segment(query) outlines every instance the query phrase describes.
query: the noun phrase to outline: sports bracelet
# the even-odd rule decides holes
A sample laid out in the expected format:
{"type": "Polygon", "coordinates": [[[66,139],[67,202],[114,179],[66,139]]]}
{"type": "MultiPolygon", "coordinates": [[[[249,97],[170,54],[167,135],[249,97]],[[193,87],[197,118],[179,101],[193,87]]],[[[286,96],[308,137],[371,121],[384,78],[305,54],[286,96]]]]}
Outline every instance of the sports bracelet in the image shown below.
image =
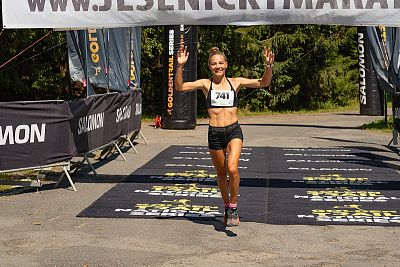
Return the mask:
{"type": "Polygon", "coordinates": [[[274,64],[266,64],[266,67],[269,68],[275,67],[274,66],[274,64]]]}

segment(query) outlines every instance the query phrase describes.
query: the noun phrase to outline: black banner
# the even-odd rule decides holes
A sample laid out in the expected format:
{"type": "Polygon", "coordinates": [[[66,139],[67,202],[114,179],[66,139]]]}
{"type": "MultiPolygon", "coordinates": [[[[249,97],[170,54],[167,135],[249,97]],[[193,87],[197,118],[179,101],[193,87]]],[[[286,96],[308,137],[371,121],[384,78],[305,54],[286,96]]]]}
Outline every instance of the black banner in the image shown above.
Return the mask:
{"type": "Polygon", "coordinates": [[[87,88],[87,95],[94,95],[95,91],[90,87],[92,85],[97,88],[105,88],[120,92],[126,92],[135,89],[140,88],[140,67],[141,27],[133,27],[131,28],[99,29],[94,29],[74,31],[67,31],[67,37],[70,73],[72,80],[82,82],[87,88]],[[91,83],[86,83],[88,78],[91,83]]]}
{"type": "Polygon", "coordinates": [[[117,93],[91,96],[82,100],[70,102],[62,101],[41,101],[0,103],[0,171],[31,168],[35,168],[61,162],[68,161],[78,153],[83,153],[91,151],[110,143],[119,137],[141,129],[142,101],[142,94],[140,90],[123,93],[117,93]]]}
{"type": "Polygon", "coordinates": [[[359,65],[359,83],[360,105],[360,115],[383,115],[384,112],[383,107],[383,95],[379,89],[377,77],[373,67],[372,56],[371,57],[372,49],[371,44],[368,38],[367,27],[358,27],[358,37],[359,65]]]}
{"type": "Polygon", "coordinates": [[[130,65],[131,67],[130,50],[131,45],[130,38],[130,32],[128,28],[118,28],[114,29],[109,29],[109,64],[110,68],[109,77],[110,89],[117,91],[128,91],[130,84],[130,65]]]}
{"type": "Polygon", "coordinates": [[[393,115],[394,129],[398,131],[400,131],[400,93],[396,93],[392,94],[392,107],[393,115]]]}
{"type": "Polygon", "coordinates": [[[78,81],[86,84],[86,65],[84,61],[85,54],[86,54],[84,45],[77,41],[85,36],[83,31],[68,31],[66,34],[67,45],[68,49],[69,69],[70,76],[73,81],[78,81]]]}
{"type": "Polygon", "coordinates": [[[18,102],[0,103],[0,170],[9,170],[42,166],[70,160],[75,153],[75,149],[70,132],[70,126],[69,122],[73,118],[66,101],[37,101],[35,102],[18,102]]]}
{"type": "Polygon", "coordinates": [[[131,62],[130,69],[130,89],[133,90],[141,88],[140,82],[141,56],[141,27],[133,27],[131,28],[130,29],[130,64],[131,62]]]}
{"type": "Polygon", "coordinates": [[[165,38],[164,43],[166,47],[164,57],[164,84],[163,105],[162,128],[167,129],[192,129],[196,127],[197,107],[197,92],[177,92],[174,87],[176,64],[176,55],[180,45],[187,46],[190,55],[188,61],[184,66],[183,77],[183,81],[193,81],[197,79],[197,54],[196,50],[197,38],[197,26],[189,26],[181,25],[179,26],[171,26],[165,27],[165,38]]]}
{"type": "Polygon", "coordinates": [[[86,31],[81,30],[79,31],[67,31],[67,40],[69,60],[69,65],[70,75],[73,81],[78,81],[82,82],[84,87],[86,87],[86,92],[87,96],[96,94],[95,93],[89,81],[88,83],[88,79],[91,80],[89,76],[89,58],[87,46],[88,42],[88,35],[86,31]]]}
{"type": "Polygon", "coordinates": [[[74,102],[69,102],[69,106],[73,115],[71,123],[71,129],[76,148],[78,153],[85,153],[107,144],[121,136],[136,130],[140,129],[141,125],[140,123],[142,111],[141,91],[132,91],[125,93],[98,95],[74,102]]]}
{"type": "Polygon", "coordinates": [[[101,29],[87,29],[87,40],[88,64],[88,76],[91,84],[96,87],[103,88],[108,88],[108,66],[106,53],[108,40],[107,35],[107,30],[101,29]]]}
{"type": "Polygon", "coordinates": [[[397,86],[397,88],[396,92],[400,91],[398,90],[400,85],[400,73],[399,69],[400,69],[399,61],[400,55],[400,27],[387,27],[385,28],[386,38],[386,46],[388,54],[388,59],[390,63],[388,69],[388,74],[389,82],[392,84],[397,86]]]}

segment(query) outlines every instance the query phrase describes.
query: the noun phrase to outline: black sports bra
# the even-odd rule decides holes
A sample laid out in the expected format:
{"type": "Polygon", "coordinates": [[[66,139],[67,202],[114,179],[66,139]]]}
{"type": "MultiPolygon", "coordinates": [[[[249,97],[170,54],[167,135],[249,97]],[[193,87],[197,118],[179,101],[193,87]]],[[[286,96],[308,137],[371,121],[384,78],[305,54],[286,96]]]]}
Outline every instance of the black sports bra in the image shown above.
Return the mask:
{"type": "Polygon", "coordinates": [[[211,82],[210,87],[206,100],[206,105],[207,109],[214,108],[225,108],[238,107],[239,101],[236,92],[228,78],[226,78],[231,88],[231,90],[229,91],[213,90],[212,87],[213,82],[211,78],[211,82]]]}

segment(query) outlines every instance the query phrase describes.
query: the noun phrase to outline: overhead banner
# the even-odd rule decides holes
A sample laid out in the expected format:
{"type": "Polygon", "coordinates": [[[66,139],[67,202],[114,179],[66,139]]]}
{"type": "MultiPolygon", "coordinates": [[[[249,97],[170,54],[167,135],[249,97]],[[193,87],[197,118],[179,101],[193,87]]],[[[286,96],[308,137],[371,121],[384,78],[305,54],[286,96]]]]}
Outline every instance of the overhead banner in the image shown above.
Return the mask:
{"type": "Polygon", "coordinates": [[[4,28],[87,28],[118,27],[185,24],[190,25],[249,25],[272,24],[327,24],[350,25],[389,25],[393,26],[400,25],[400,0],[248,0],[15,0],[2,1],[4,28]]]}
{"type": "Polygon", "coordinates": [[[34,102],[0,102],[0,170],[11,170],[42,166],[67,161],[71,159],[75,153],[75,149],[70,132],[70,122],[72,115],[66,101],[36,101],[34,102]]]}
{"type": "Polygon", "coordinates": [[[71,122],[71,129],[75,145],[78,153],[85,153],[101,147],[107,144],[121,136],[125,135],[135,130],[139,130],[141,126],[142,104],[141,91],[137,90],[131,92],[100,95],[90,97],[74,102],[68,102],[69,106],[73,115],[71,122]]]}

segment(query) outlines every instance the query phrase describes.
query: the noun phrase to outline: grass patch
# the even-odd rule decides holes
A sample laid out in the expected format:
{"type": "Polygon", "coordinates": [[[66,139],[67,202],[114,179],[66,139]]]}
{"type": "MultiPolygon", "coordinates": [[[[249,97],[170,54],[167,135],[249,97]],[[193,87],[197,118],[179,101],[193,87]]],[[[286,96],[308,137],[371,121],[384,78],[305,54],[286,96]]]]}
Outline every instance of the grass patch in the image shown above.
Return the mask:
{"type": "Polygon", "coordinates": [[[15,181],[24,181],[36,179],[36,172],[32,170],[28,170],[26,171],[22,171],[11,173],[4,173],[0,174],[0,180],[15,181]]]}
{"type": "Polygon", "coordinates": [[[3,196],[5,196],[10,193],[12,194],[19,191],[16,190],[20,190],[24,187],[21,186],[11,185],[0,185],[0,197],[3,196]]]}
{"type": "MultiPolygon", "coordinates": [[[[291,110],[275,111],[268,110],[264,111],[256,112],[243,108],[238,108],[238,114],[241,118],[241,116],[264,116],[269,115],[292,114],[305,114],[328,113],[338,112],[355,111],[359,111],[360,105],[358,100],[353,100],[349,105],[341,107],[337,106],[327,103],[323,105],[318,109],[308,110],[304,109],[296,111],[291,110]]],[[[142,123],[149,124],[153,124],[155,116],[151,117],[148,115],[143,115],[142,119],[142,123]]],[[[203,119],[208,118],[208,115],[202,116],[198,114],[197,119],[203,119]]]]}
{"type": "MultiPolygon", "coordinates": [[[[1,173],[0,176],[0,180],[4,181],[23,182],[30,182],[36,179],[37,177],[38,171],[36,170],[25,170],[27,171],[22,171],[6,173],[1,173]]],[[[23,188],[23,186],[17,185],[0,185],[0,194],[4,194],[3,195],[7,193],[12,192],[17,189],[23,188]]]]}
{"type": "Polygon", "coordinates": [[[342,112],[358,110],[357,111],[360,109],[359,102],[358,100],[350,103],[349,105],[341,107],[335,106],[328,104],[325,106],[318,109],[308,110],[304,109],[296,111],[291,110],[277,111],[269,111],[253,112],[249,110],[243,108],[239,109],[238,114],[240,116],[260,116],[269,115],[290,114],[310,114],[323,113],[342,112]]]}
{"type": "Polygon", "coordinates": [[[380,119],[376,121],[367,124],[363,124],[361,127],[362,129],[375,131],[390,132],[393,130],[393,116],[388,116],[387,122],[386,123],[384,119],[380,119]]]}
{"type": "Polygon", "coordinates": [[[5,185],[0,185],[0,192],[7,191],[11,190],[11,189],[15,188],[15,186],[5,185]]]}

